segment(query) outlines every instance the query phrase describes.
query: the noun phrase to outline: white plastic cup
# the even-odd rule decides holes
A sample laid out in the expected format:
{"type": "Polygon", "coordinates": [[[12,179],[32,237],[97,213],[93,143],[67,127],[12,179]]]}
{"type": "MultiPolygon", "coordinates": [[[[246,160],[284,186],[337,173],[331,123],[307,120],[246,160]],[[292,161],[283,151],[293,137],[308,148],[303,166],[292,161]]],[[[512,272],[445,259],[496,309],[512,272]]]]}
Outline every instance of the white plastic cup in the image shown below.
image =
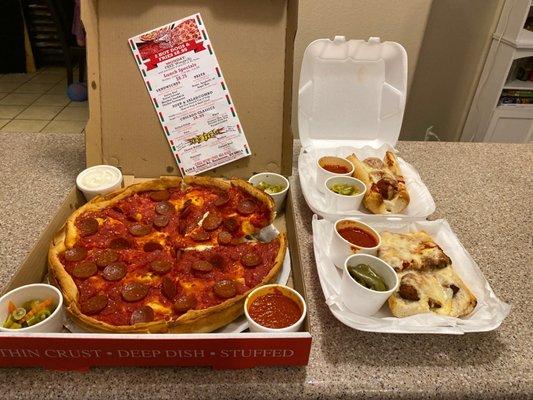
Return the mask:
{"type": "Polygon", "coordinates": [[[352,163],[346,159],[340,157],[332,156],[325,156],[318,159],[316,164],[317,168],[317,188],[322,194],[325,190],[324,184],[327,179],[333,176],[351,176],[354,171],[354,167],[352,163]],[[349,172],[343,173],[335,173],[327,170],[322,166],[334,164],[335,165],[339,165],[347,168],[349,172]]]}
{"type": "Polygon", "coordinates": [[[340,219],[334,223],[334,230],[329,251],[329,255],[331,260],[338,268],[342,268],[347,258],[353,254],[365,254],[376,255],[378,249],[381,244],[381,238],[378,232],[368,225],[359,221],[351,219],[340,219]],[[373,236],[377,240],[377,245],[370,247],[363,247],[352,243],[343,238],[337,230],[345,227],[353,227],[361,229],[373,236]]]}
{"type": "Polygon", "coordinates": [[[384,261],[374,256],[366,254],[354,254],[346,259],[343,269],[340,292],[340,299],[347,309],[356,314],[363,316],[372,316],[378,311],[392,294],[396,291],[399,284],[398,276],[392,267],[384,261]],[[389,289],[386,291],[377,291],[367,288],[359,283],[352,277],[348,271],[348,266],[355,266],[361,264],[366,264],[377,274],[381,276],[389,289]]]}
{"type": "Polygon", "coordinates": [[[88,168],[79,173],[76,179],[76,184],[79,190],[81,190],[88,201],[89,201],[98,195],[104,195],[120,188],[122,184],[123,177],[121,171],[116,167],[109,165],[98,165],[88,168]]]}
{"type": "Polygon", "coordinates": [[[335,176],[329,178],[325,181],[324,188],[326,199],[326,203],[328,208],[335,211],[357,211],[361,203],[366,191],[366,185],[358,179],[347,176],[335,176]],[[339,194],[333,191],[332,188],[336,184],[345,184],[357,187],[359,193],[355,195],[349,196],[339,194]]]}
{"type": "Polygon", "coordinates": [[[63,302],[63,297],[60,291],[56,287],[46,284],[39,283],[21,286],[7,293],[0,298],[0,331],[4,332],[17,333],[17,332],[24,333],[32,332],[47,333],[61,332],[63,328],[64,318],[64,312],[62,308],[63,302]],[[8,302],[11,301],[18,307],[27,301],[34,300],[45,300],[51,297],[55,308],[52,314],[42,321],[34,325],[25,328],[15,329],[3,328],[2,326],[8,315],[8,302]]]}
{"type": "Polygon", "coordinates": [[[276,209],[276,213],[279,214],[283,208],[283,207],[289,187],[289,180],[282,175],[270,172],[265,172],[256,174],[249,178],[248,182],[255,186],[263,181],[269,184],[278,185],[282,186],[284,189],[280,192],[271,194],[267,193],[271,196],[275,204],[276,209]]]}
{"type": "Polygon", "coordinates": [[[302,296],[295,290],[287,286],[278,284],[269,284],[257,288],[250,292],[245,301],[244,306],[244,312],[249,324],[249,330],[252,332],[295,332],[300,330],[307,312],[306,304],[302,296]],[[287,327],[278,329],[265,327],[257,323],[249,316],[248,309],[249,305],[257,298],[274,291],[274,289],[278,289],[281,293],[295,301],[300,307],[302,313],[299,319],[294,324],[287,327]]]}

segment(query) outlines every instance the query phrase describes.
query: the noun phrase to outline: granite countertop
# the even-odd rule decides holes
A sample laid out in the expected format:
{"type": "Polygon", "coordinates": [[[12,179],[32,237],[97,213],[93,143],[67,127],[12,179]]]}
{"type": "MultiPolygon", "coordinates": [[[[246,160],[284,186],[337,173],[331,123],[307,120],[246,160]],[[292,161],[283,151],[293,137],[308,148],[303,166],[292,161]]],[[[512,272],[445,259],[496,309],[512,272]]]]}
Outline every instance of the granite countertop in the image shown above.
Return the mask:
{"type": "MultiPolygon", "coordinates": [[[[216,371],[209,368],[95,368],[86,373],[45,371],[41,369],[3,369],[0,387],[3,398],[135,398],[139,397],[164,398],[278,398],[385,398],[446,397],[527,398],[533,395],[532,368],[533,351],[529,338],[533,320],[528,309],[531,304],[531,259],[532,215],[531,210],[533,150],[532,145],[400,142],[397,147],[404,159],[415,166],[435,199],[437,210],[431,219],[446,218],[466,248],[477,262],[497,295],[513,306],[510,314],[497,331],[460,336],[432,335],[401,335],[366,333],[348,328],[334,318],[325,304],[315,268],[311,237],[311,212],[300,194],[295,201],[297,230],[308,296],[309,315],[313,339],[309,366],[296,368],[262,368],[234,371],[216,371]]],[[[66,194],[76,175],[84,166],[83,141],[82,136],[61,134],[16,134],[0,133],[1,190],[0,195],[0,289],[5,286],[66,194]]],[[[293,178],[293,188],[299,193],[299,181],[293,178]]]]}

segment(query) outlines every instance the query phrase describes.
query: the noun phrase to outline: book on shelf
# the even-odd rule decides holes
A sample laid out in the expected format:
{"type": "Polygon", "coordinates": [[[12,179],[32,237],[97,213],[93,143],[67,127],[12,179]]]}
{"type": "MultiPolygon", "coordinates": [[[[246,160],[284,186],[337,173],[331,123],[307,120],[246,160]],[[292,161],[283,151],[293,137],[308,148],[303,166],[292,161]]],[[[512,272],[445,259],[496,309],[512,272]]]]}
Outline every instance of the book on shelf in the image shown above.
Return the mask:
{"type": "Polygon", "coordinates": [[[506,96],[502,95],[499,100],[498,105],[522,104],[533,104],[533,97],[524,97],[506,96]]]}

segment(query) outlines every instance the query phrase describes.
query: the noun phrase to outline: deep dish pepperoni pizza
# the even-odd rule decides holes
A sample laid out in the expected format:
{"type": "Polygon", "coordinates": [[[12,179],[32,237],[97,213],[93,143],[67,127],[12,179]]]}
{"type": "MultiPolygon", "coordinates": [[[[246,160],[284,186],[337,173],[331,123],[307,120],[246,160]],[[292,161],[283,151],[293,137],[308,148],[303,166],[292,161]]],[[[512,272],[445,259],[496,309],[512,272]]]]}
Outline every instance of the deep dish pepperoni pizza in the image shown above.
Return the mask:
{"type": "Polygon", "coordinates": [[[103,197],[97,197],[74,212],[52,242],[49,254],[49,270],[51,278],[61,287],[70,315],[80,324],[93,330],[116,332],[209,332],[227,324],[242,314],[245,296],[254,288],[273,280],[280,270],[286,252],[286,239],[282,233],[270,242],[259,242],[253,235],[271,223],[275,216],[274,206],[271,198],[244,181],[201,177],[180,178],[164,178],[136,184],[103,197]]]}

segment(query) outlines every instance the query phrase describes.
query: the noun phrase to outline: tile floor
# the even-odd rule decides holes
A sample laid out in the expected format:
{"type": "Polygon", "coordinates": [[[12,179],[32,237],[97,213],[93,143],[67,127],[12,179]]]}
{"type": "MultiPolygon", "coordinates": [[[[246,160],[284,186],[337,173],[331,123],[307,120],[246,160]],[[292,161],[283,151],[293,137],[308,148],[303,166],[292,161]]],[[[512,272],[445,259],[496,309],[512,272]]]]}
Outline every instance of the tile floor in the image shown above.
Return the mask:
{"type": "Polygon", "coordinates": [[[46,67],[35,73],[15,74],[0,74],[0,132],[46,132],[79,134],[83,132],[88,118],[87,102],[74,102],[69,99],[66,93],[66,73],[64,69],[59,67],[46,67]]]}

